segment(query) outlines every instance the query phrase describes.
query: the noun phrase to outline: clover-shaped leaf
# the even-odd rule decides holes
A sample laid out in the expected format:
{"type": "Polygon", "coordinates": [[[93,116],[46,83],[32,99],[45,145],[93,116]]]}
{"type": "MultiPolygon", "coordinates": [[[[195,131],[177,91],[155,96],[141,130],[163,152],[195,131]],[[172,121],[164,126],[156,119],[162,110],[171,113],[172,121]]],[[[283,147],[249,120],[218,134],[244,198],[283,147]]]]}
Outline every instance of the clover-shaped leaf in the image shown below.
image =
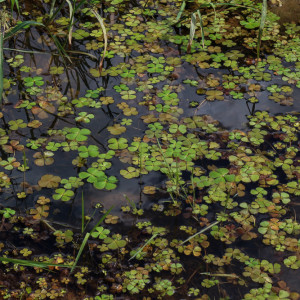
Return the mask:
{"type": "Polygon", "coordinates": [[[110,232],[110,230],[103,228],[105,227],[100,226],[98,227],[96,227],[94,231],[91,234],[92,237],[96,238],[103,239],[107,238],[107,236],[110,232]]]}
{"type": "Polygon", "coordinates": [[[112,238],[108,237],[104,239],[104,243],[106,243],[108,248],[112,250],[115,250],[124,247],[127,243],[126,241],[121,239],[121,236],[116,234],[112,238]]]}
{"type": "Polygon", "coordinates": [[[108,126],[107,129],[111,134],[115,135],[119,135],[125,132],[126,131],[126,127],[122,126],[119,124],[115,124],[112,126],[108,126]]]}
{"type": "Polygon", "coordinates": [[[69,179],[63,179],[62,178],[61,183],[64,184],[64,188],[67,189],[77,188],[83,185],[84,184],[82,180],[80,179],[82,178],[74,177],[69,177],[69,179]]]}
{"type": "Polygon", "coordinates": [[[80,142],[85,141],[89,138],[86,136],[90,135],[91,131],[89,129],[83,128],[85,129],[75,128],[64,128],[67,130],[68,134],[67,133],[66,138],[70,140],[74,140],[80,142]]]}
{"type": "Polygon", "coordinates": [[[139,175],[139,170],[133,167],[128,167],[127,170],[121,170],[120,173],[123,177],[128,179],[136,177],[140,176],[139,175]]]}
{"type": "Polygon", "coordinates": [[[60,183],[61,179],[59,176],[55,176],[50,174],[45,174],[47,175],[43,175],[39,181],[38,182],[38,183],[40,187],[53,188],[58,187],[59,183],[60,183]]]}
{"type": "Polygon", "coordinates": [[[114,176],[107,177],[105,173],[102,171],[98,169],[94,168],[90,168],[85,172],[80,172],[78,176],[82,179],[88,178],[87,179],[88,182],[93,183],[93,186],[98,189],[104,189],[111,190],[116,188],[117,178],[114,176]]]}
{"type": "Polygon", "coordinates": [[[224,100],[223,92],[219,90],[209,90],[206,92],[207,98],[206,96],[206,100],[210,101],[219,100],[224,100]]]}
{"type": "Polygon", "coordinates": [[[169,130],[171,133],[175,133],[179,131],[179,132],[183,134],[187,132],[186,126],[182,124],[180,125],[175,124],[171,124],[169,128],[169,130]]]}
{"type": "Polygon", "coordinates": [[[64,67],[60,66],[56,67],[58,66],[52,66],[51,68],[50,66],[50,70],[49,73],[53,75],[59,75],[64,73],[64,67]]]}
{"type": "Polygon", "coordinates": [[[108,177],[105,175],[106,176],[98,177],[96,182],[93,183],[94,187],[98,189],[103,189],[112,190],[116,188],[116,184],[118,180],[117,179],[115,176],[112,176],[108,177]]]}
{"type": "Polygon", "coordinates": [[[53,195],[53,199],[56,200],[68,201],[74,196],[74,192],[72,190],[68,190],[63,188],[58,188],[60,189],[56,189],[55,192],[56,194],[53,195]]]}
{"type": "Polygon", "coordinates": [[[46,218],[49,214],[49,206],[47,205],[43,205],[39,206],[38,204],[35,209],[31,209],[30,212],[31,215],[33,215],[33,218],[37,220],[44,218],[46,218]]]}
{"type": "Polygon", "coordinates": [[[33,77],[28,77],[24,78],[24,85],[28,87],[32,87],[34,85],[38,86],[42,86],[44,83],[43,78],[40,76],[37,76],[33,77]]]}
{"type": "Polygon", "coordinates": [[[25,123],[24,122],[22,119],[18,119],[16,120],[12,120],[8,122],[8,123],[10,130],[18,130],[19,128],[23,128],[27,127],[27,124],[25,123]]]}
{"type": "Polygon", "coordinates": [[[229,174],[229,170],[225,168],[220,168],[214,171],[210,172],[209,176],[212,178],[214,178],[214,180],[216,183],[225,182],[234,182],[235,178],[235,175],[233,174],[229,174]]]}
{"type": "Polygon", "coordinates": [[[119,217],[117,216],[111,215],[107,215],[105,219],[105,223],[108,224],[117,224],[119,219],[119,217]]]}
{"type": "Polygon", "coordinates": [[[92,114],[90,114],[86,112],[81,112],[77,115],[79,116],[74,119],[78,122],[89,123],[90,123],[91,119],[95,118],[94,117],[94,115],[92,114]]]}
{"type": "Polygon", "coordinates": [[[54,163],[54,160],[52,156],[54,155],[54,153],[50,151],[46,151],[42,152],[38,152],[33,155],[34,159],[35,157],[34,163],[38,166],[50,165],[54,163]]]}
{"type": "Polygon", "coordinates": [[[128,146],[127,139],[123,138],[115,139],[117,138],[112,138],[108,140],[109,145],[107,146],[111,149],[115,150],[119,150],[126,149],[128,146]]]}
{"type": "Polygon", "coordinates": [[[3,150],[7,153],[14,153],[16,151],[22,151],[24,148],[24,146],[19,144],[20,142],[16,140],[11,140],[9,144],[7,145],[2,145],[3,150]]]}
{"type": "Polygon", "coordinates": [[[50,199],[45,197],[46,196],[39,196],[38,201],[37,199],[37,203],[41,205],[46,205],[44,204],[50,203],[50,199]]]}
{"type": "Polygon", "coordinates": [[[9,218],[15,214],[16,212],[16,211],[10,208],[5,208],[1,210],[0,209],[0,213],[4,216],[3,217],[8,219],[9,218]]]}
{"type": "Polygon", "coordinates": [[[0,160],[0,166],[4,167],[7,170],[14,170],[12,169],[16,168],[20,166],[20,163],[16,161],[16,158],[14,157],[8,157],[7,160],[0,160]]]}
{"type": "Polygon", "coordinates": [[[286,266],[291,268],[292,269],[296,270],[300,268],[300,259],[297,258],[297,256],[289,256],[288,258],[284,259],[284,263],[286,266]]]}
{"type": "Polygon", "coordinates": [[[145,186],[143,189],[143,193],[146,194],[150,194],[148,195],[155,194],[156,190],[156,187],[154,186],[145,186]]]}
{"type": "Polygon", "coordinates": [[[82,179],[87,179],[88,182],[92,183],[96,182],[98,178],[104,177],[106,176],[104,172],[99,170],[95,168],[89,168],[88,167],[87,172],[81,172],[79,173],[79,177],[82,179]]]}
{"type": "Polygon", "coordinates": [[[114,99],[111,97],[101,97],[100,100],[102,104],[107,105],[114,103],[114,99]]]}
{"type": "Polygon", "coordinates": [[[99,148],[95,145],[90,145],[87,147],[83,145],[78,148],[79,156],[83,158],[93,157],[97,157],[99,154],[99,148]]]}

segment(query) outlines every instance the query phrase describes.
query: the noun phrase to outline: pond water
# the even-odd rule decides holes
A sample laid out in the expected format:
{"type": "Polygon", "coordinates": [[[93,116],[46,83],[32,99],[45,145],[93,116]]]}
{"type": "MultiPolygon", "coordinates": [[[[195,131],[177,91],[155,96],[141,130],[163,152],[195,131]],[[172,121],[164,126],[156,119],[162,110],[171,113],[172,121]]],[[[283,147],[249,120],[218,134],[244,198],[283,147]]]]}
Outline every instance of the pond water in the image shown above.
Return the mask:
{"type": "Polygon", "coordinates": [[[272,7],[265,1],[210,1],[136,1],[110,0],[102,2],[15,2],[13,16],[9,8],[2,5],[3,58],[0,63],[3,70],[3,84],[0,137],[1,153],[0,167],[1,207],[0,258],[5,266],[0,273],[0,293],[4,299],[284,299],[299,299],[297,280],[300,266],[299,225],[298,221],[300,186],[299,156],[300,62],[299,23],[285,12],[291,5],[298,14],[298,2],[272,1],[272,7]],[[54,268],[53,274],[46,271],[54,268]]]}

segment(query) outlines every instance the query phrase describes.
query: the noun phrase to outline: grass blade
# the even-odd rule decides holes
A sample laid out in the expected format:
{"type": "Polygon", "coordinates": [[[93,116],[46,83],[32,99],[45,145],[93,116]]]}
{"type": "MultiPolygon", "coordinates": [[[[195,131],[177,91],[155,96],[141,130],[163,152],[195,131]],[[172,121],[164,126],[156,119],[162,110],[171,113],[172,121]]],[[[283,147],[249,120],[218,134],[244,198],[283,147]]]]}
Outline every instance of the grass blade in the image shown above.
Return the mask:
{"type": "Polygon", "coordinates": [[[75,12],[86,2],[88,1],[86,0],[81,0],[75,7],[75,12]]]}
{"type": "Polygon", "coordinates": [[[54,19],[59,12],[60,12],[64,5],[66,1],[67,0],[63,0],[65,1],[62,1],[58,8],[57,8],[55,12],[53,12],[55,3],[55,1],[52,1],[53,9],[51,6],[52,12],[50,9],[50,13],[49,20],[48,19],[47,24],[50,24],[54,19]]]}
{"type": "Polygon", "coordinates": [[[16,259],[8,258],[4,257],[0,257],[0,261],[2,262],[6,262],[31,267],[45,268],[52,267],[60,267],[71,268],[71,266],[69,265],[56,264],[44,262],[40,262],[28,260],[16,259]]]}
{"type": "Polygon", "coordinates": [[[201,272],[203,273],[199,273],[199,275],[213,276],[213,277],[217,276],[215,277],[222,277],[237,278],[241,278],[235,274],[221,274],[215,273],[215,274],[207,272],[201,272]]]}
{"type": "Polygon", "coordinates": [[[71,273],[72,273],[77,264],[80,257],[88,240],[90,235],[90,233],[86,233],[85,237],[82,243],[78,253],[76,257],[75,261],[71,269],[71,273]]]}
{"type": "Polygon", "coordinates": [[[90,232],[91,233],[93,233],[99,225],[103,222],[106,217],[114,207],[115,206],[113,206],[109,208],[106,213],[102,216],[98,222],[93,228],[90,232]]]}
{"type": "Polygon", "coordinates": [[[76,5],[76,1],[74,0],[73,1],[73,6],[70,0],[66,0],[69,6],[70,14],[69,12],[69,17],[70,23],[69,23],[67,31],[68,31],[68,41],[69,45],[71,45],[72,39],[73,28],[74,22],[74,16],[76,12],[83,4],[87,2],[87,0],[83,0],[78,3],[78,5],[76,5]]]}
{"type": "Polygon", "coordinates": [[[259,59],[260,55],[260,49],[261,41],[263,33],[263,30],[265,26],[265,24],[267,13],[267,0],[263,0],[261,13],[261,17],[259,29],[257,45],[257,59],[259,59]]]}
{"type": "Polygon", "coordinates": [[[80,247],[79,251],[77,255],[74,263],[72,267],[71,272],[72,273],[77,264],[80,257],[90,236],[95,230],[103,221],[113,208],[112,206],[101,218],[98,222],[89,233],[86,233],[85,237],[80,247]]]}
{"type": "Polygon", "coordinates": [[[152,240],[159,234],[157,233],[155,233],[138,251],[129,259],[129,261],[136,257],[152,240]]]}
{"type": "Polygon", "coordinates": [[[104,49],[103,53],[102,58],[99,64],[99,71],[101,74],[102,70],[103,64],[107,49],[108,40],[107,35],[106,29],[102,18],[98,13],[98,12],[93,9],[91,9],[92,12],[95,16],[99,22],[103,32],[104,38],[104,49]]]}
{"type": "Polygon", "coordinates": [[[97,57],[89,53],[88,53],[81,51],[71,50],[65,51],[68,53],[78,54],[87,56],[94,60],[97,60],[97,57]]]}
{"type": "Polygon", "coordinates": [[[11,37],[17,33],[21,30],[27,27],[28,26],[43,26],[45,25],[39,22],[33,21],[24,21],[14,27],[4,35],[4,40],[5,40],[11,37]]]}
{"type": "Polygon", "coordinates": [[[58,51],[62,57],[66,57],[70,62],[72,62],[71,59],[67,53],[64,48],[56,37],[57,36],[55,36],[50,33],[49,33],[56,46],[58,51]]]}
{"type": "Polygon", "coordinates": [[[215,222],[204,228],[195,234],[184,241],[179,245],[182,245],[195,237],[200,234],[208,230],[219,223],[221,222],[219,221],[215,221],[215,222]]]}
{"type": "Polygon", "coordinates": [[[197,10],[198,17],[199,17],[200,24],[201,36],[203,50],[205,47],[205,42],[204,29],[203,25],[202,16],[200,10],[197,10]]]}
{"type": "Polygon", "coordinates": [[[53,15],[55,5],[56,1],[57,0],[52,0],[49,14],[49,18],[51,19],[53,15]]]}
{"type": "MultiPolygon", "coordinates": [[[[3,50],[15,51],[16,52],[28,53],[37,54],[58,55],[60,54],[49,52],[36,51],[26,50],[10,48],[5,48],[4,46],[3,50]]],[[[81,51],[69,50],[65,52],[67,53],[84,55],[89,57],[94,60],[98,60],[97,57],[89,53],[88,53],[81,51]]]]}
{"type": "Polygon", "coordinates": [[[184,0],[182,3],[182,4],[176,18],[175,22],[177,23],[181,17],[182,14],[185,9],[186,5],[186,1],[184,0]]]}
{"type": "Polygon", "coordinates": [[[124,198],[126,199],[133,209],[136,209],[136,206],[134,202],[130,199],[129,198],[126,194],[123,194],[124,198]]]}
{"type": "Polygon", "coordinates": [[[72,33],[73,29],[74,15],[73,7],[71,2],[69,1],[71,0],[66,0],[69,6],[69,12],[70,10],[69,14],[70,24],[68,30],[68,40],[70,46],[72,42],[72,33]]]}
{"type": "Polygon", "coordinates": [[[214,23],[217,18],[217,15],[215,5],[213,3],[209,3],[209,5],[213,8],[214,12],[214,23]]]}
{"type": "Polygon", "coordinates": [[[11,0],[11,13],[13,13],[14,6],[16,5],[18,13],[20,14],[20,9],[18,0],[11,0]]]}
{"type": "Polygon", "coordinates": [[[190,53],[192,44],[193,42],[195,32],[196,28],[196,18],[198,14],[199,19],[201,34],[202,46],[204,50],[205,46],[205,42],[204,29],[203,25],[202,16],[200,10],[197,10],[197,11],[193,13],[191,17],[190,30],[189,40],[187,48],[187,53],[190,53]]]}
{"type": "Polygon", "coordinates": [[[196,28],[196,11],[194,14],[193,12],[191,16],[190,29],[189,40],[187,48],[187,53],[190,53],[191,50],[191,46],[193,41],[196,28]]]}

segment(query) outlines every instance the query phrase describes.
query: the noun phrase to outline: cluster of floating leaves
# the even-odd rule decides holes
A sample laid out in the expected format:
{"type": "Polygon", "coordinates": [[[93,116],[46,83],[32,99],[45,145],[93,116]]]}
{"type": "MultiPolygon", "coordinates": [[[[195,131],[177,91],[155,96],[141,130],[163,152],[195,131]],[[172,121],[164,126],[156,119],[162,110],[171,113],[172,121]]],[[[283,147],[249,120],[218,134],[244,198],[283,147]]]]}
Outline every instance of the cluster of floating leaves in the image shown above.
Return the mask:
{"type": "MultiPolygon", "coordinates": [[[[54,201],[72,202],[81,195],[82,188],[91,184],[95,189],[109,191],[117,188],[119,180],[141,179],[154,172],[164,176],[160,186],[144,185],[141,190],[153,203],[150,211],[128,199],[130,204],[122,207],[123,214],[131,215],[135,223],[131,231],[125,234],[119,229],[120,219],[114,215],[107,215],[104,224],[97,226],[91,235],[88,254],[82,258],[82,267],[76,269],[71,277],[68,269],[55,267],[56,273],[50,274],[37,267],[33,270],[16,264],[6,264],[0,275],[2,296],[15,298],[28,297],[35,299],[66,297],[76,291],[82,298],[90,296],[94,299],[113,299],[115,295],[126,294],[133,298],[197,297],[201,299],[234,297],[238,288],[242,299],[296,299],[300,296],[291,290],[279,276],[284,267],[295,271],[300,268],[298,235],[300,227],[291,210],[300,192],[299,147],[298,134],[300,127],[299,118],[293,114],[273,116],[263,111],[254,112],[248,118],[249,130],[225,130],[212,117],[200,115],[202,104],[209,101],[242,101],[253,106],[264,98],[285,106],[293,106],[294,89],[300,88],[299,26],[287,24],[280,28],[277,15],[268,12],[262,44],[263,54],[259,61],[255,60],[260,6],[250,1],[224,1],[244,7],[217,10],[213,5],[202,9],[203,27],[196,29],[195,38],[189,50],[190,11],[198,9],[205,2],[189,3],[180,24],[175,21],[181,3],[174,1],[140,1],[140,5],[132,6],[127,1],[113,0],[105,2],[104,19],[108,37],[106,60],[103,68],[89,68],[87,78],[80,78],[88,88],[88,81],[98,82],[98,88],[82,90],[70,88],[64,81],[71,66],[61,66],[54,57],[45,71],[26,63],[23,55],[5,56],[11,72],[4,81],[5,101],[9,102],[17,92],[20,100],[4,106],[1,114],[0,143],[3,153],[0,163],[0,190],[8,199],[13,197],[22,201],[34,200],[32,207],[19,215],[10,207],[3,207],[1,230],[13,236],[10,241],[0,244],[1,256],[67,265],[74,263],[74,251],[80,247],[82,236],[78,231],[52,224],[50,218],[54,201]],[[109,123],[98,132],[93,129],[102,112],[107,117],[109,123]],[[268,249],[262,257],[247,253],[247,249],[252,246],[268,249]],[[189,104],[197,109],[188,109],[183,95],[186,89],[195,93],[189,104]],[[56,244],[52,253],[35,246],[32,242],[48,245],[56,244]],[[64,166],[54,172],[60,156],[64,158],[64,166]],[[117,159],[122,167],[119,174],[113,171],[117,159]],[[64,167],[73,170],[71,177],[64,177],[64,167]],[[9,273],[19,279],[14,282],[5,281],[9,273]],[[16,237],[24,241],[16,248],[12,246],[16,237]],[[139,127],[139,134],[127,134],[134,127],[139,127]],[[185,69],[192,70],[197,76],[186,74],[185,69]],[[164,227],[155,218],[163,220],[164,227]],[[276,254],[272,260],[269,253],[276,254]]],[[[94,56],[103,55],[104,31],[85,7],[77,17],[79,21],[73,29],[73,44],[94,56]]],[[[51,33],[62,38],[67,36],[69,18],[57,17],[49,27],[51,33]]],[[[41,22],[44,17],[36,6],[29,15],[41,22]]],[[[40,38],[41,45],[48,45],[49,39],[45,32],[40,38]]]]}

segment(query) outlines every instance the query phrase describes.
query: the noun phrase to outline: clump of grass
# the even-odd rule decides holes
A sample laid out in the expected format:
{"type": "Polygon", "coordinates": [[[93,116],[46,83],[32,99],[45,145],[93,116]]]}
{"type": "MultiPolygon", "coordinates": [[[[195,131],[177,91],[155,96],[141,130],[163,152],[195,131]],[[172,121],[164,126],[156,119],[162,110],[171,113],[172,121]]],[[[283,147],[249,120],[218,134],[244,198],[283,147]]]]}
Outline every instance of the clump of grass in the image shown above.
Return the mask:
{"type": "MultiPolygon", "coordinates": [[[[214,9],[215,19],[217,16],[215,6],[226,6],[241,7],[251,9],[257,11],[257,9],[253,7],[246,6],[229,3],[210,3],[206,4],[201,4],[199,9],[191,14],[190,31],[189,36],[189,40],[187,50],[188,54],[190,52],[194,37],[195,32],[197,25],[197,17],[198,15],[201,33],[202,47],[205,48],[205,41],[202,17],[200,10],[201,8],[205,8],[210,6],[214,9]]],[[[257,46],[257,60],[260,56],[260,50],[261,42],[267,14],[267,0],[263,0],[261,9],[260,13],[261,15],[260,20],[260,24],[257,39],[258,39],[257,46]]],[[[183,13],[186,7],[186,1],[183,2],[177,15],[175,22],[175,24],[179,23],[183,13]]]]}

